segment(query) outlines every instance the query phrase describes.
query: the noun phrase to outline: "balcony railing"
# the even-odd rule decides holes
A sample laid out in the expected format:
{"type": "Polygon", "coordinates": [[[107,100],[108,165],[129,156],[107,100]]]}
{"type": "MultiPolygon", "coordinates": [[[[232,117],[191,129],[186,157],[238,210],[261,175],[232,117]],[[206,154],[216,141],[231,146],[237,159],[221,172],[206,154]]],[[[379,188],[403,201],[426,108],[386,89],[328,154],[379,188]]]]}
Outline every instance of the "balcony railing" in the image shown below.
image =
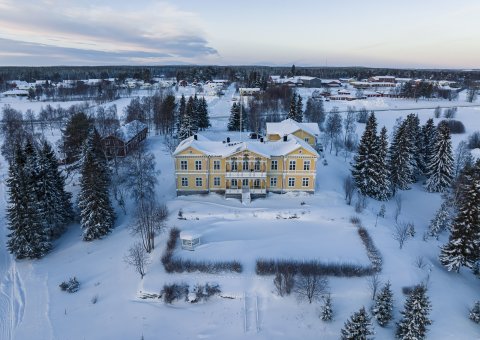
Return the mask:
{"type": "MultiPolygon", "coordinates": [[[[266,189],[264,188],[249,188],[250,194],[266,194],[266,189]]],[[[225,193],[228,194],[242,194],[243,191],[242,188],[232,188],[230,189],[226,189],[225,193]]]]}
{"type": "Polygon", "coordinates": [[[225,178],[266,178],[266,172],[254,171],[238,171],[234,172],[227,172],[225,176],[227,177],[225,178]]]}

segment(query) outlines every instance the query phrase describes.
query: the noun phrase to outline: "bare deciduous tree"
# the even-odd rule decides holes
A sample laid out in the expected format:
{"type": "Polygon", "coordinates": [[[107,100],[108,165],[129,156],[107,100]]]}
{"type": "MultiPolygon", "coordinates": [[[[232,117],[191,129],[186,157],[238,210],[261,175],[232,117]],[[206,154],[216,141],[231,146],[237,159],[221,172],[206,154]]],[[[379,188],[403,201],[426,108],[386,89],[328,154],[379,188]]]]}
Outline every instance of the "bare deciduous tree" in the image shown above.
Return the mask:
{"type": "Polygon", "coordinates": [[[352,200],[355,189],[355,183],[351,176],[346,176],[343,183],[344,192],[345,194],[345,198],[347,205],[351,205],[352,200]]]}
{"type": "Polygon", "coordinates": [[[299,275],[295,281],[295,285],[294,290],[299,300],[306,300],[310,303],[320,300],[324,294],[326,294],[328,290],[328,279],[325,277],[313,274],[308,274],[306,275],[299,275]]]}
{"type": "Polygon", "coordinates": [[[369,289],[370,287],[372,300],[376,300],[375,299],[378,289],[380,286],[382,282],[381,281],[378,273],[376,271],[375,273],[367,278],[367,282],[369,289]]]}
{"type": "Polygon", "coordinates": [[[277,294],[282,297],[290,294],[295,284],[294,275],[292,272],[287,270],[288,271],[277,272],[274,279],[274,283],[276,290],[277,294]]]}
{"type": "Polygon", "coordinates": [[[128,264],[134,267],[135,270],[141,277],[142,280],[146,273],[146,267],[149,263],[149,256],[141,243],[137,242],[130,248],[128,253],[123,260],[128,264]]]}
{"type": "Polygon", "coordinates": [[[166,227],[165,222],[168,215],[168,210],[165,204],[157,204],[155,201],[151,200],[138,205],[134,222],[132,226],[132,230],[134,234],[140,235],[142,245],[146,252],[150,253],[154,248],[155,245],[154,240],[155,236],[160,232],[164,231],[166,227]]]}
{"type": "Polygon", "coordinates": [[[395,240],[399,242],[399,248],[402,249],[405,242],[408,239],[409,235],[409,231],[410,225],[409,223],[401,222],[397,222],[394,229],[393,236],[395,240]]]}
{"type": "Polygon", "coordinates": [[[394,215],[396,223],[397,221],[402,209],[402,196],[399,194],[398,193],[395,197],[395,210],[394,215]]]}
{"type": "Polygon", "coordinates": [[[157,182],[158,171],[155,170],[155,158],[153,154],[146,151],[144,147],[140,146],[135,150],[125,159],[126,165],[126,186],[130,191],[131,197],[135,200],[137,204],[141,204],[144,201],[150,201],[154,198],[155,186],[157,182]]]}

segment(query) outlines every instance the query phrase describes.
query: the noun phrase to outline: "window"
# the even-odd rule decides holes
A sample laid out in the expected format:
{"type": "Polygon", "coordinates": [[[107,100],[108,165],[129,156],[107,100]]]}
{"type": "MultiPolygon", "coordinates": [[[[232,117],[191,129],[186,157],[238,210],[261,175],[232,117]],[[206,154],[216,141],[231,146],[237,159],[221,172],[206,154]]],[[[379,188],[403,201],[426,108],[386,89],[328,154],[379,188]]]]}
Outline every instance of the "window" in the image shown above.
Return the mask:
{"type": "Polygon", "coordinates": [[[180,162],[180,166],[181,170],[187,170],[188,168],[188,164],[187,160],[181,160],[180,162]]]}
{"type": "Polygon", "coordinates": [[[202,178],[197,177],[196,180],[196,185],[197,187],[201,187],[203,184],[202,178]]]}
{"type": "Polygon", "coordinates": [[[248,160],[244,160],[243,163],[242,169],[245,171],[248,171],[249,167],[249,163],[248,160]]]}
{"type": "Polygon", "coordinates": [[[247,179],[243,179],[242,182],[242,187],[248,187],[249,185],[249,180],[247,179]]]}
{"type": "Polygon", "coordinates": [[[231,164],[231,171],[237,171],[237,163],[235,159],[232,159],[231,164]]]}
{"type": "Polygon", "coordinates": [[[295,171],[296,169],[296,161],[294,160],[290,160],[289,163],[289,170],[291,171],[295,171]]]}
{"type": "Polygon", "coordinates": [[[213,167],[214,170],[220,170],[220,160],[214,160],[213,167]]]}
{"type": "Polygon", "coordinates": [[[278,168],[278,161],[276,160],[272,160],[271,163],[271,170],[277,170],[278,168]]]}
{"type": "Polygon", "coordinates": [[[303,178],[302,181],[302,186],[304,187],[308,187],[309,185],[309,178],[303,178]]]}
{"type": "Polygon", "coordinates": [[[288,186],[290,187],[294,187],[295,185],[295,178],[288,178],[288,186]]]}
{"type": "Polygon", "coordinates": [[[214,186],[220,186],[220,177],[214,177],[214,186]]]}
{"type": "Polygon", "coordinates": [[[238,186],[237,179],[232,179],[231,182],[231,187],[233,188],[237,188],[238,186]]]}
{"type": "Polygon", "coordinates": [[[187,187],[188,185],[188,178],[184,177],[181,178],[181,183],[182,187],[187,187]]]}
{"type": "Polygon", "coordinates": [[[196,160],[195,163],[195,170],[202,170],[202,161],[200,160],[196,160]]]}
{"type": "Polygon", "coordinates": [[[260,188],[260,181],[259,179],[255,179],[254,182],[254,188],[260,188]]]}
{"type": "Polygon", "coordinates": [[[306,137],[304,139],[305,142],[309,143],[309,139],[310,138],[306,137]]]}
{"type": "Polygon", "coordinates": [[[254,168],[255,171],[260,171],[260,166],[261,164],[260,159],[257,158],[255,161],[254,168]]]}
{"type": "Polygon", "coordinates": [[[304,169],[302,170],[306,171],[309,171],[310,169],[310,160],[304,160],[304,169]]]}
{"type": "Polygon", "coordinates": [[[270,180],[270,186],[272,187],[276,187],[277,185],[277,177],[271,177],[270,180]]]}

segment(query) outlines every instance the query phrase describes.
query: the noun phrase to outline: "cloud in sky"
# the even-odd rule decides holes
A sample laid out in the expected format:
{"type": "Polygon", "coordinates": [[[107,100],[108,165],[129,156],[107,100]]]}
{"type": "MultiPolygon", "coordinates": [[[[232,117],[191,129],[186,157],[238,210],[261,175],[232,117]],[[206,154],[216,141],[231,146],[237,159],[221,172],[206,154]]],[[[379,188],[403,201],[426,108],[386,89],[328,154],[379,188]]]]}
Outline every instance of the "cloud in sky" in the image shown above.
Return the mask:
{"type": "Polygon", "coordinates": [[[78,1],[73,4],[55,0],[27,1],[0,0],[0,65],[59,65],[124,64],[165,62],[198,60],[217,54],[216,50],[209,46],[203,35],[199,18],[193,13],[180,10],[166,2],[136,1],[134,7],[125,6],[112,1],[93,5],[85,1],[78,1]]]}

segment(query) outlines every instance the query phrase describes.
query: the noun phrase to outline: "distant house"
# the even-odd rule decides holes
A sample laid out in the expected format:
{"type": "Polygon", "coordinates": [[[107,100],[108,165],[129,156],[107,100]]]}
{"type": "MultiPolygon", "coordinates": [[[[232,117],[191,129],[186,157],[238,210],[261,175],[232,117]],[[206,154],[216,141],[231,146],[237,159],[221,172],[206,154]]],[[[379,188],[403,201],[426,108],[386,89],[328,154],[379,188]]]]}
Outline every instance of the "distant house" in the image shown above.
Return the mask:
{"type": "Polygon", "coordinates": [[[125,157],[129,152],[137,147],[142,141],[146,139],[147,134],[148,130],[147,125],[137,120],[135,120],[117,129],[115,133],[105,137],[102,140],[107,157],[125,157]]]}
{"type": "Polygon", "coordinates": [[[259,88],[239,88],[240,95],[245,96],[251,96],[260,93],[261,89],[259,88]]]}
{"type": "Polygon", "coordinates": [[[26,97],[29,95],[29,91],[26,90],[14,89],[12,90],[11,90],[1,93],[2,96],[7,97],[26,97]]]}
{"type": "Polygon", "coordinates": [[[268,141],[277,141],[281,139],[285,136],[291,134],[300,139],[306,142],[311,146],[315,147],[318,143],[320,136],[320,132],[319,127],[317,123],[300,123],[295,121],[291,119],[286,119],[286,120],[279,122],[266,123],[266,133],[268,141]]]}
{"type": "Polygon", "coordinates": [[[369,82],[382,82],[395,83],[395,79],[397,79],[393,76],[374,76],[372,77],[368,78],[369,82]]]}

